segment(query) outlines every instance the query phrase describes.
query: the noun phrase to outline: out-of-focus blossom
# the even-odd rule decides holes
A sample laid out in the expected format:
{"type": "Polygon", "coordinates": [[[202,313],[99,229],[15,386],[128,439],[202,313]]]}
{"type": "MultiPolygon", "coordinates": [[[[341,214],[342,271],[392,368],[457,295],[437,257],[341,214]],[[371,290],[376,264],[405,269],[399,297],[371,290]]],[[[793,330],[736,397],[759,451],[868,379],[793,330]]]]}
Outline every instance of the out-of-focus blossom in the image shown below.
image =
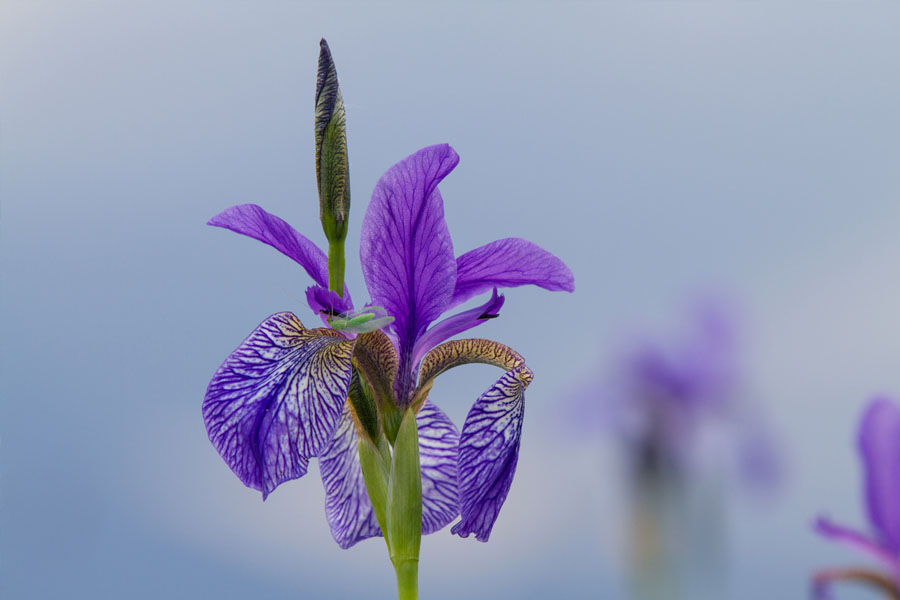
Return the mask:
{"type": "Polygon", "coordinates": [[[774,436],[765,428],[759,407],[748,401],[740,366],[736,320],[730,307],[721,301],[706,300],[695,305],[688,320],[688,334],[683,338],[668,342],[642,337],[621,355],[615,380],[602,393],[601,410],[606,413],[602,420],[624,441],[629,454],[637,460],[639,469],[659,469],[679,473],[701,468],[704,463],[721,459],[724,453],[734,457],[734,471],[746,483],[768,485],[776,484],[780,476],[780,464],[774,436]]]}
{"type": "Polygon", "coordinates": [[[865,409],[859,428],[857,441],[864,472],[865,501],[869,526],[869,531],[861,531],[836,524],[824,517],[817,518],[814,529],[823,536],[851,547],[874,558],[882,564],[882,569],[824,569],[813,576],[813,589],[817,598],[829,598],[830,584],[840,580],[851,580],[875,586],[883,591],[891,598],[900,599],[900,405],[886,397],[876,397],[865,409]]]}

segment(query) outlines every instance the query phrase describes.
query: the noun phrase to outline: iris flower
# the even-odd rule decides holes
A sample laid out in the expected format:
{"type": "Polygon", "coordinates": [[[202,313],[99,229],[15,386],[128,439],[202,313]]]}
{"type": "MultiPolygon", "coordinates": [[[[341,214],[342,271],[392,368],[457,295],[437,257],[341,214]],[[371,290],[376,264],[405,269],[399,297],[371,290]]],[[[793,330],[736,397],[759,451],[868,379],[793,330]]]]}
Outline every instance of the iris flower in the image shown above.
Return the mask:
{"type": "Polygon", "coordinates": [[[872,585],[884,591],[889,598],[900,599],[900,406],[886,396],[873,399],[864,412],[858,431],[858,446],[863,465],[866,508],[872,533],[866,533],[835,524],[822,516],[816,521],[815,528],[821,535],[851,547],[878,560],[885,570],[858,568],[822,570],[813,577],[814,590],[819,598],[827,598],[830,585],[837,580],[853,580],[872,585]]]}

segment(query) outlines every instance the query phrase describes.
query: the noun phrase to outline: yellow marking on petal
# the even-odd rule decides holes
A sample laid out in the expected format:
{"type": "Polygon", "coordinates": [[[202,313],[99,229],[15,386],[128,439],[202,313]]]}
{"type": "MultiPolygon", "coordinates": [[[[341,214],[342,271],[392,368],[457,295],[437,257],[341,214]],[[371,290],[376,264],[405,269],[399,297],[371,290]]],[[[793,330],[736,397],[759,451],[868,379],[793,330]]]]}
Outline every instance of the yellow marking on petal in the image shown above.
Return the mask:
{"type": "Polygon", "coordinates": [[[447,370],[460,365],[476,363],[493,365],[507,371],[518,369],[516,376],[525,388],[533,380],[533,373],[525,364],[525,359],[518,353],[507,346],[488,339],[474,338],[473,339],[453,340],[444,343],[434,348],[426,354],[421,363],[419,385],[415,393],[413,405],[417,411],[423,405],[436,377],[447,370]]]}
{"type": "Polygon", "coordinates": [[[393,405],[393,385],[398,366],[399,360],[392,343],[386,334],[379,330],[357,336],[357,342],[354,352],[354,363],[372,389],[377,403],[380,409],[393,405]]]}

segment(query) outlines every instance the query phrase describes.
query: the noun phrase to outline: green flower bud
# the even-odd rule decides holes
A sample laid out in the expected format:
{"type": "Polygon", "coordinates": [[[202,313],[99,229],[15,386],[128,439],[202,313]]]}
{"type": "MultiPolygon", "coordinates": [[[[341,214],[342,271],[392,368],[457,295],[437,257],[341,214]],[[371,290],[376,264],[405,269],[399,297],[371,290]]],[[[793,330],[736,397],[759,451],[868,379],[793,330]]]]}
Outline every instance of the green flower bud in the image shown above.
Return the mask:
{"type": "Polygon", "coordinates": [[[340,295],[343,294],[344,248],[350,204],[349,176],[345,113],[335,67],[327,42],[322,38],[318,66],[315,113],[316,168],[320,208],[320,217],[325,235],[329,242],[329,287],[340,295]]]}

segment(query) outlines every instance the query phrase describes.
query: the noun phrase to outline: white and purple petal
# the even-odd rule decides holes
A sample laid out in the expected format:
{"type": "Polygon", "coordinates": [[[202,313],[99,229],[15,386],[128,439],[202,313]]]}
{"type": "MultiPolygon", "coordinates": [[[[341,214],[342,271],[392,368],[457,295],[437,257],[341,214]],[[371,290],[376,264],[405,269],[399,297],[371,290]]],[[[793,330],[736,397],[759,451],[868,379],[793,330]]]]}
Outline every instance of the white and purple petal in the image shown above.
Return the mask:
{"type": "MultiPolygon", "coordinates": [[[[216,215],[207,222],[208,225],[224,228],[252,238],[271,246],[299,264],[318,285],[328,288],[328,274],[327,255],[310,240],[297,231],[281,218],[267,212],[256,204],[244,204],[231,207],[216,215]]],[[[344,297],[350,299],[345,285],[344,297]]]]}
{"type": "Polygon", "coordinates": [[[534,375],[523,365],[507,372],[475,402],[468,415],[461,434],[459,451],[458,474],[461,514],[461,520],[452,528],[452,533],[465,537],[473,532],[479,541],[488,542],[491,530],[509,491],[515,471],[518,457],[524,413],[524,391],[534,375]]]}
{"type": "Polygon", "coordinates": [[[346,549],[364,539],[382,535],[368,495],[360,464],[358,446],[359,438],[348,403],[343,410],[340,423],[331,442],[321,455],[319,460],[320,472],[326,496],[325,502],[326,516],[334,539],[340,547],[346,549]]]}
{"type": "Polygon", "coordinates": [[[210,382],[203,402],[202,411],[210,440],[228,465],[247,486],[262,491],[264,498],[282,482],[300,477],[306,473],[309,457],[316,456],[331,439],[338,422],[350,382],[353,342],[327,329],[307,330],[293,314],[286,312],[271,316],[258,326],[222,364],[210,382]]]}
{"type": "Polygon", "coordinates": [[[392,329],[396,335],[401,365],[400,387],[405,389],[409,377],[403,371],[409,371],[412,349],[418,337],[443,313],[453,294],[456,278],[456,266],[451,239],[444,217],[442,197],[436,186],[458,163],[459,157],[448,144],[425,147],[390,168],[377,183],[363,222],[360,251],[363,273],[373,303],[383,307],[395,318],[392,329]]]}
{"type": "Polygon", "coordinates": [[[457,260],[457,276],[455,289],[449,307],[456,306],[479,294],[494,288],[515,287],[523,285],[535,285],[551,291],[574,291],[574,278],[571,271],[562,260],[534,243],[520,238],[505,238],[484,245],[460,256],[457,260]]]}
{"type": "Polygon", "coordinates": [[[864,465],[865,489],[869,519],[875,528],[882,543],[900,558],[900,406],[886,398],[877,398],[870,403],[865,412],[860,426],[858,442],[864,465]]]}
{"type": "Polygon", "coordinates": [[[422,471],[423,535],[437,532],[454,520],[460,514],[457,483],[459,433],[449,417],[430,401],[426,401],[416,416],[419,438],[420,462],[422,471]]]}

